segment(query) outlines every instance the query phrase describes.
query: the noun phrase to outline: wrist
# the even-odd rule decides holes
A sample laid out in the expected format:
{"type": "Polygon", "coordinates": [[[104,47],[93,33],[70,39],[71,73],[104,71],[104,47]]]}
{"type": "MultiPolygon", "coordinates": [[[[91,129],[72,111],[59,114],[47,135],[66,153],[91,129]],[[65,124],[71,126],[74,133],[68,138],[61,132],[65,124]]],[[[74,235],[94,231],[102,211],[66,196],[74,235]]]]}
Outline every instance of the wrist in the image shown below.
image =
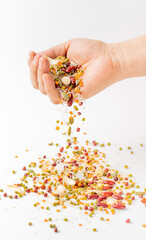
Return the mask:
{"type": "Polygon", "coordinates": [[[129,74],[129,65],[127,61],[127,59],[124,53],[122,48],[121,43],[109,43],[108,46],[109,51],[109,55],[110,55],[113,67],[114,75],[115,82],[122,80],[126,78],[128,78],[129,74]]]}
{"type": "Polygon", "coordinates": [[[113,63],[113,67],[115,72],[117,81],[120,80],[127,78],[142,76],[146,76],[146,64],[145,66],[146,60],[146,35],[134,39],[122,42],[110,44],[108,44],[109,50],[110,55],[113,63]]]}

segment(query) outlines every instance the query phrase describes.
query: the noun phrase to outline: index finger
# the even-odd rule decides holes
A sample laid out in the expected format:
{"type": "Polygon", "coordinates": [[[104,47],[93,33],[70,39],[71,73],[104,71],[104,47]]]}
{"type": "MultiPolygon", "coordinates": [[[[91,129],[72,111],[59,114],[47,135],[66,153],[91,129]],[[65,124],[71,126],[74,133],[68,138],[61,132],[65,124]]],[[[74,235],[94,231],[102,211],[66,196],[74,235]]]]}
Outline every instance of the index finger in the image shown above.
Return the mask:
{"type": "Polygon", "coordinates": [[[66,42],[52,47],[47,50],[40,52],[38,53],[41,55],[46,55],[52,58],[56,58],[58,56],[66,56],[68,49],[70,45],[70,41],[68,41],[66,42]]]}

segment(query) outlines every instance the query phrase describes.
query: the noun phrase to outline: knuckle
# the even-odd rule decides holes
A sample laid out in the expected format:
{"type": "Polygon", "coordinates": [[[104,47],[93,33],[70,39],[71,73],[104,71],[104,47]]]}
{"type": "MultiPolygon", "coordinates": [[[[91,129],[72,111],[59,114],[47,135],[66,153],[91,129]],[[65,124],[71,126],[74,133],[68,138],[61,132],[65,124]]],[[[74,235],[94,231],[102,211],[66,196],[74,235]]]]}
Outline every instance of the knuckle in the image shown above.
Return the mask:
{"type": "Polygon", "coordinates": [[[46,81],[48,78],[48,74],[47,73],[43,73],[42,78],[42,79],[46,81]]]}
{"type": "Polygon", "coordinates": [[[31,72],[35,72],[36,71],[38,67],[35,65],[34,66],[33,60],[30,65],[30,70],[31,72]]]}
{"type": "Polygon", "coordinates": [[[30,51],[28,55],[28,61],[27,61],[30,68],[30,66],[36,54],[35,52],[31,51],[30,51]]]}
{"type": "Polygon", "coordinates": [[[41,56],[42,55],[37,54],[34,58],[31,64],[31,68],[32,70],[36,70],[38,68],[39,60],[41,56]]]}

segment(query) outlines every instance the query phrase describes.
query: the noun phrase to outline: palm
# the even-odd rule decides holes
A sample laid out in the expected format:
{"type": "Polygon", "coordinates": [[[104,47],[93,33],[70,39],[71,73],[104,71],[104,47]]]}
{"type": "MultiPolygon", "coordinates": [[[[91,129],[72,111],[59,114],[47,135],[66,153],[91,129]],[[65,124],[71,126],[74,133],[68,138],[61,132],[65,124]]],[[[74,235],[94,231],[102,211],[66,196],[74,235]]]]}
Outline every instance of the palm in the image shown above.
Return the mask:
{"type": "Polygon", "coordinates": [[[107,45],[99,41],[84,39],[73,39],[75,40],[71,40],[67,53],[67,57],[70,59],[86,68],[85,74],[84,77],[84,85],[82,89],[83,94],[85,99],[86,99],[94,95],[98,92],[102,90],[111,84],[113,79],[113,68],[112,61],[109,54],[107,49],[107,45]]]}

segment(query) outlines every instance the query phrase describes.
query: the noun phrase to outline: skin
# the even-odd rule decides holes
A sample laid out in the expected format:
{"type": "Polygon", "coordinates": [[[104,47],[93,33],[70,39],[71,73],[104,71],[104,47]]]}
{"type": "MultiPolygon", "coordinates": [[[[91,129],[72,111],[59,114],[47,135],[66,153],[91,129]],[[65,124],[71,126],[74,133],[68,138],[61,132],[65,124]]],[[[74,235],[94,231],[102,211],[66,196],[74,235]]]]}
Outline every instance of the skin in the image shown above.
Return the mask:
{"type": "Polygon", "coordinates": [[[71,60],[80,65],[87,68],[86,69],[83,80],[84,84],[82,88],[82,94],[85,99],[89,98],[93,96],[112,84],[124,79],[133,77],[142,76],[146,76],[146,35],[134,39],[119,43],[115,43],[111,44],[95,40],[85,39],[73,39],[61,44],[48,49],[48,50],[36,53],[33,51],[29,52],[28,64],[30,69],[30,77],[32,84],[35,89],[39,89],[43,94],[48,95],[53,104],[60,104],[60,97],[58,92],[55,87],[53,78],[49,74],[49,61],[43,56],[46,55],[52,58],[54,58],[61,55],[65,55],[71,60]]]}

